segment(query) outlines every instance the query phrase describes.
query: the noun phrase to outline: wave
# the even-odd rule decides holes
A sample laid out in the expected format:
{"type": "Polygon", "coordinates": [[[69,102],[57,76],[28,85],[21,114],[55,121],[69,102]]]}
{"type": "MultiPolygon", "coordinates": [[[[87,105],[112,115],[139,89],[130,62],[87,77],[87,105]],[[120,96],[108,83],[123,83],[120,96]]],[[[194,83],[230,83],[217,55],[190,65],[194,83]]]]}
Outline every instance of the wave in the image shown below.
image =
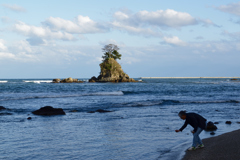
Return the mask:
{"type": "Polygon", "coordinates": [[[86,96],[121,96],[125,94],[121,91],[116,91],[114,92],[98,92],[94,93],[84,94],[86,96]]]}
{"type": "Polygon", "coordinates": [[[115,106],[128,107],[140,107],[155,106],[159,106],[176,105],[182,105],[197,104],[201,105],[202,104],[212,104],[217,103],[215,104],[224,103],[240,103],[240,101],[236,100],[227,100],[211,101],[187,101],[171,100],[163,100],[155,101],[151,101],[147,100],[149,101],[141,101],[125,103],[118,105],[115,106]]]}
{"type": "Polygon", "coordinates": [[[33,80],[31,81],[23,80],[23,82],[28,83],[52,83],[52,80],[33,80]]]}
{"type": "Polygon", "coordinates": [[[8,81],[0,81],[0,83],[8,83],[8,81]]]}
{"type": "Polygon", "coordinates": [[[121,91],[114,91],[112,92],[98,92],[92,93],[82,94],[78,94],[62,95],[36,95],[30,96],[32,95],[28,96],[18,97],[14,98],[16,97],[9,98],[9,97],[5,99],[0,99],[0,101],[18,100],[33,99],[50,98],[66,98],[73,97],[90,96],[121,96],[125,94],[121,91]]]}

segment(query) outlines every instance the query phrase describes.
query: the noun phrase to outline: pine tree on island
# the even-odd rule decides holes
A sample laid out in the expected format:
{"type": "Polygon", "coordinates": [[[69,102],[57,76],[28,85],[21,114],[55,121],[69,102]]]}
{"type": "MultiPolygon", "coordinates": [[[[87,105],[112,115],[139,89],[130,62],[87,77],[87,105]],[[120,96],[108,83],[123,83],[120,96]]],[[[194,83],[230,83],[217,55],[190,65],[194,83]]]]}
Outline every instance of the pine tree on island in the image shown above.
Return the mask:
{"type": "Polygon", "coordinates": [[[123,55],[119,54],[118,50],[119,50],[118,46],[113,44],[107,44],[109,45],[105,45],[103,49],[102,47],[102,50],[104,53],[103,57],[102,55],[103,61],[109,60],[107,59],[112,58],[114,58],[114,60],[118,60],[117,59],[121,60],[121,56],[123,55]]]}
{"type": "Polygon", "coordinates": [[[102,57],[103,58],[103,62],[100,65],[101,70],[100,75],[96,78],[95,76],[90,79],[89,82],[136,82],[134,79],[130,78],[129,77],[122,69],[120,64],[116,61],[117,59],[121,60],[121,56],[122,56],[118,51],[119,49],[117,45],[112,44],[108,44],[103,47],[102,50],[104,54],[102,57]]]}

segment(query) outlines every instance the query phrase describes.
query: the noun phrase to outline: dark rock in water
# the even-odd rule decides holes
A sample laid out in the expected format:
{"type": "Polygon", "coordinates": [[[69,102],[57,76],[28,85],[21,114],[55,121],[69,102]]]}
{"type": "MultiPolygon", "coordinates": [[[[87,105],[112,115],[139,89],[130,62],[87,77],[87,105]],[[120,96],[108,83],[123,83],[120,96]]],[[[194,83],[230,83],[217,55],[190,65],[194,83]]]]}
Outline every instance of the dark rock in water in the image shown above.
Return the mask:
{"type": "Polygon", "coordinates": [[[65,113],[62,108],[54,108],[50,106],[47,106],[43,107],[38,110],[32,112],[33,114],[38,115],[43,115],[47,116],[54,115],[65,115],[65,113]]]}
{"type": "Polygon", "coordinates": [[[210,135],[215,135],[215,132],[211,132],[210,135]]]}
{"type": "Polygon", "coordinates": [[[94,75],[90,80],[89,78],[89,82],[92,83],[96,82],[98,80],[94,75]]]}
{"type": "Polygon", "coordinates": [[[236,122],[239,124],[240,124],[240,122],[236,122]]]}
{"type": "Polygon", "coordinates": [[[105,110],[101,109],[97,109],[99,110],[96,110],[96,112],[103,113],[110,112],[114,112],[112,111],[105,110]]]}
{"type": "Polygon", "coordinates": [[[214,122],[214,124],[219,124],[219,122],[214,122]]]}
{"type": "Polygon", "coordinates": [[[30,120],[33,118],[29,117],[26,119],[30,120]]]}
{"type": "Polygon", "coordinates": [[[102,110],[104,109],[99,109],[95,111],[90,111],[86,113],[93,113],[97,112],[101,113],[112,112],[114,111],[102,110]]]}
{"type": "Polygon", "coordinates": [[[237,81],[239,79],[234,78],[229,80],[233,81],[237,81]]]}
{"type": "Polygon", "coordinates": [[[62,79],[53,79],[53,83],[59,83],[61,80],[62,79]]]}
{"type": "Polygon", "coordinates": [[[231,124],[233,122],[229,121],[224,122],[227,124],[231,124]]]}
{"type": "Polygon", "coordinates": [[[77,79],[74,79],[70,77],[68,78],[60,80],[62,79],[53,79],[53,81],[51,82],[56,83],[82,83],[84,82],[77,79]]]}
{"type": "Polygon", "coordinates": [[[5,110],[6,108],[2,106],[0,106],[0,110],[5,110]]]}
{"type": "Polygon", "coordinates": [[[209,121],[207,124],[206,129],[204,130],[208,131],[212,131],[217,130],[217,126],[216,125],[215,126],[213,122],[209,121]]]}
{"type": "Polygon", "coordinates": [[[89,111],[86,113],[95,113],[95,111],[89,111]]]}
{"type": "Polygon", "coordinates": [[[79,112],[76,110],[72,110],[69,112],[79,112]]]}

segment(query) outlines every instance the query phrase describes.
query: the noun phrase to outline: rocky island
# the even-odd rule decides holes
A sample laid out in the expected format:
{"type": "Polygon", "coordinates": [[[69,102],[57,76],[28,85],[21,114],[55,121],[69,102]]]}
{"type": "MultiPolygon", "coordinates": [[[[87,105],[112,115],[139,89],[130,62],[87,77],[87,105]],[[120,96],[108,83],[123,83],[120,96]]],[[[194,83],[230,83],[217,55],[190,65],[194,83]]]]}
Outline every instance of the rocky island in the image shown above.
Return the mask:
{"type": "MultiPolygon", "coordinates": [[[[117,61],[118,58],[120,60],[122,55],[118,53],[119,47],[118,49],[117,45],[111,44],[107,44],[109,45],[105,45],[103,49],[104,54],[102,57],[104,62],[100,63],[100,67],[101,71],[100,70],[100,75],[96,77],[94,75],[90,80],[89,78],[89,82],[117,82],[115,83],[122,82],[139,82],[131,78],[122,70],[121,66],[117,61]]],[[[83,81],[69,77],[70,78],[62,79],[53,79],[52,83],[83,83],[83,81]]]]}
{"type": "Polygon", "coordinates": [[[112,44],[108,44],[110,45],[105,45],[103,49],[104,54],[103,57],[102,55],[103,61],[100,65],[100,70],[101,68],[100,75],[97,77],[93,76],[90,80],[89,78],[89,82],[138,82],[131,78],[122,70],[121,66],[117,61],[117,59],[121,59],[121,54],[118,53],[119,48],[116,45],[112,44]]]}

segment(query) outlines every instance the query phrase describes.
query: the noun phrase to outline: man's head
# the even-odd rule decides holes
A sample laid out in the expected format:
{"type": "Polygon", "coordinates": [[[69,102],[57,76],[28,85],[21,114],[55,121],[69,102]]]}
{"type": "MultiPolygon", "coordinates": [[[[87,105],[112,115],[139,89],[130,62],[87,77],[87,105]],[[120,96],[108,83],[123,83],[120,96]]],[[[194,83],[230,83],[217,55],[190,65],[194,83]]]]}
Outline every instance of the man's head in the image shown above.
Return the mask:
{"type": "Polygon", "coordinates": [[[186,118],[186,111],[180,111],[178,115],[182,120],[185,120],[186,118]]]}

